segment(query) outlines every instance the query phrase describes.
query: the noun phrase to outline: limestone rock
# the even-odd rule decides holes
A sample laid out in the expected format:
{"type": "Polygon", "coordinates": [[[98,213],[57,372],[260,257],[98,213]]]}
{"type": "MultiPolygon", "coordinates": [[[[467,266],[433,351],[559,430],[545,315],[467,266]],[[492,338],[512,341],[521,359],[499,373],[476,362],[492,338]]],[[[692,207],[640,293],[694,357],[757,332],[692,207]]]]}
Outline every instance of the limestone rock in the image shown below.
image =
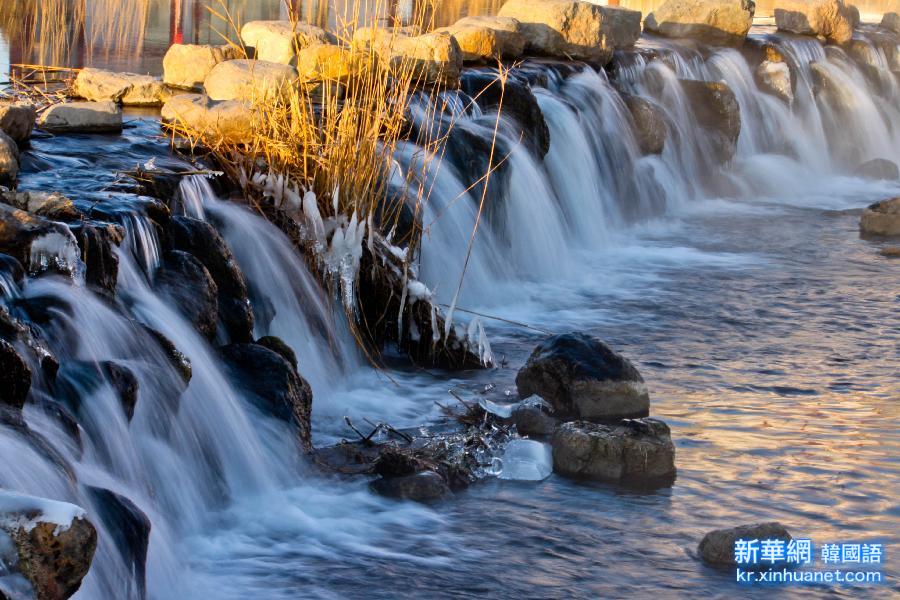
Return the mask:
{"type": "Polygon", "coordinates": [[[788,104],[792,103],[794,98],[792,80],[790,68],[785,62],[778,62],[764,61],[759,65],[755,71],[755,79],[761,91],[768,93],[782,100],[788,104]]]}
{"type": "Polygon", "coordinates": [[[354,57],[349,50],[340,46],[328,44],[313,44],[299,51],[296,57],[297,70],[300,81],[305,82],[320,80],[335,81],[344,81],[354,73],[354,57]]]}
{"type": "Polygon", "coordinates": [[[78,74],[74,83],[74,95],[93,101],[110,101],[120,103],[124,105],[145,106],[156,106],[162,104],[163,90],[163,83],[160,78],[130,73],[119,73],[93,68],[83,68],[78,74]]]}
{"type": "Polygon", "coordinates": [[[510,59],[517,58],[523,54],[526,43],[519,21],[511,17],[489,16],[465,16],[449,28],[451,33],[457,38],[464,55],[464,60],[474,60],[471,55],[478,53],[484,59],[499,57],[510,59]],[[493,46],[491,53],[486,55],[483,51],[471,52],[478,47],[483,50],[485,41],[489,41],[493,46]],[[484,36],[482,32],[478,31],[484,27],[491,32],[489,37],[484,36]]]}
{"type": "Polygon", "coordinates": [[[164,74],[163,78],[164,84],[178,88],[197,89],[202,86],[207,76],[216,65],[221,62],[238,58],[240,54],[237,48],[227,45],[193,45],[173,44],[164,56],[163,63],[164,74]]]}
{"type": "Polygon", "coordinates": [[[894,198],[874,203],[865,209],[861,217],[860,226],[861,233],[865,235],[878,236],[900,236],[900,198],[894,198]]]}
{"type": "Polygon", "coordinates": [[[202,94],[179,94],[169,99],[161,109],[161,118],[165,124],[190,131],[194,134],[231,143],[241,144],[253,138],[254,132],[254,124],[259,118],[259,114],[245,101],[229,101],[217,102],[202,94]]]}
{"type": "Polygon", "coordinates": [[[672,38],[690,38],[712,45],[737,45],[743,42],[751,26],[755,10],[755,2],[751,0],[666,0],[660,7],[646,17],[644,23],[645,31],[672,38]]]}
{"type": "Polygon", "coordinates": [[[521,23],[521,31],[526,39],[526,49],[537,54],[588,60],[605,64],[611,56],[614,49],[633,45],[640,36],[641,12],[617,7],[594,4],[578,0],[510,0],[501,7],[498,16],[516,18],[521,23]]]}
{"type": "Polygon", "coordinates": [[[681,80],[682,87],[699,125],[705,129],[711,140],[717,158],[723,162],[729,162],[734,155],[741,128],[740,107],[732,90],[724,82],[711,82],[691,80],[681,80]]]}
{"type": "Polygon", "coordinates": [[[322,44],[335,44],[336,40],[333,35],[318,27],[305,23],[294,23],[277,20],[273,21],[252,21],[245,24],[241,29],[241,39],[246,46],[253,47],[256,51],[256,59],[284,64],[291,64],[294,60],[298,51],[313,45],[322,44]]]}
{"type": "Polygon", "coordinates": [[[278,63],[257,60],[237,59],[218,63],[209,73],[204,83],[205,90],[210,99],[217,101],[237,100],[263,102],[288,99],[292,83],[297,80],[297,72],[294,67],[278,63]]]}
{"type": "Polygon", "coordinates": [[[736,563],[734,559],[735,555],[734,545],[737,539],[752,540],[776,539],[788,542],[793,538],[782,524],[775,522],[768,522],[740,526],[712,531],[706,534],[698,546],[698,554],[704,562],[714,565],[727,566],[734,566],[736,563]]]}
{"type": "Polygon", "coordinates": [[[580,333],[570,333],[550,337],[537,347],[517,375],[516,382],[520,397],[526,398],[535,394],[549,402],[558,416],[595,420],[615,420],[628,417],[643,417],[649,413],[649,393],[641,375],[628,359],[616,353],[600,340],[580,333]]]}
{"type": "Polygon", "coordinates": [[[18,102],[2,101],[0,104],[0,129],[17,143],[21,144],[30,138],[36,118],[36,111],[34,105],[26,102],[18,102]]]}
{"type": "Polygon", "coordinates": [[[398,37],[390,48],[389,65],[392,70],[397,71],[410,69],[418,83],[439,84],[446,86],[456,86],[462,69],[463,59],[459,44],[453,36],[445,32],[434,32],[414,37],[398,37]]]}
{"type": "Polygon", "coordinates": [[[626,419],[615,425],[606,425],[580,421],[565,423],[558,428],[552,438],[554,471],[565,476],[598,480],[667,480],[675,477],[676,471],[674,459],[675,451],[668,426],[660,420],[649,418],[636,419],[626,419]]]}
{"type": "Polygon", "coordinates": [[[802,35],[808,35],[820,37],[833,44],[845,44],[853,37],[853,25],[850,12],[842,0],[777,0],[774,8],[776,23],[779,30],[802,35]]]}
{"type": "Polygon", "coordinates": [[[73,102],[53,104],[39,118],[38,125],[41,129],[53,133],[105,133],[120,132],[122,128],[122,110],[115,102],[73,102]]]}

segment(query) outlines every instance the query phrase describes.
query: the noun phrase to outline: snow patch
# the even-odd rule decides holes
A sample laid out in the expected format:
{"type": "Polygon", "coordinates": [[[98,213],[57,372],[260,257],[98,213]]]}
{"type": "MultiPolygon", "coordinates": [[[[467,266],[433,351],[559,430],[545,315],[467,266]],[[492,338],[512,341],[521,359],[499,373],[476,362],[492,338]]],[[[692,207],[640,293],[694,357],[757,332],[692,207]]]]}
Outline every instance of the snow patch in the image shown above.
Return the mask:
{"type": "Polygon", "coordinates": [[[40,523],[50,523],[56,525],[54,536],[69,529],[75,519],[86,519],[85,510],[76,505],[57,501],[0,490],[0,528],[9,531],[15,531],[23,529],[27,532],[31,531],[40,523]]]}

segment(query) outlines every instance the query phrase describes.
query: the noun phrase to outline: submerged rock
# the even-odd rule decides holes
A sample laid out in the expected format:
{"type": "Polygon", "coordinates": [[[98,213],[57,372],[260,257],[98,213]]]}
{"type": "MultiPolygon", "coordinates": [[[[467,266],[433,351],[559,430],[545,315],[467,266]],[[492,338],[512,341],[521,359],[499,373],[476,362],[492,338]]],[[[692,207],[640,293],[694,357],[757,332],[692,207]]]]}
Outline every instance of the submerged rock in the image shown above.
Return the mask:
{"type": "Polygon", "coordinates": [[[634,126],[635,137],[638,143],[639,148],[643,154],[659,154],[663,151],[668,132],[664,116],[661,110],[650,101],[642,97],[629,94],[622,94],[623,100],[631,115],[634,126]]]}
{"type": "Polygon", "coordinates": [[[162,79],[155,77],[130,73],[121,73],[92,68],[83,68],[77,75],[74,84],[74,95],[92,101],[110,101],[132,106],[156,106],[162,103],[164,89],[162,79]]]}
{"type": "Polygon", "coordinates": [[[371,485],[374,491],[384,496],[399,499],[410,500],[420,502],[427,502],[439,500],[449,495],[451,491],[444,479],[438,474],[432,471],[424,471],[415,474],[391,477],[383,477],[374,481],[371,485]]]}
{"type": "Polygon", "coordinates": [[[881,27],[898,34],[900,34],[900,15],[896,12],[888,12],[883,15],[881,23],[880,22],[881,27]]]}
{"type": "Polygon", "coordinates": [[[138,398],[139,381],[130,368],[121,363],[113,361],[88,361],[70,360],[65,362],[59,372],[58,377],[53,389],[55,397],[65,404],[76,415],[83,416],[82,409],[86,395],[93,393],[105,383],[117,397],[126,420],[130,421],[133,417],[138,398]]]}
{"type": "Polygon", "coordinates": [[[268,21],[251,21],[242,26],[240,34],[244,44],[255,49],[257,59],[267,61],[284,64],[291,64],[295,60],[297,51],[314,45],[325,44],[335,44],[337,40],[334,36],[323,29],[306,23],[274,20],[268,21]]]}
{"type": "Polygon", "coordinates": [[[292,85],[297,79],[297,71],[293,66],[259,60],[237,59],[220,62],[213,67],[204,81],[204,89],[211,100],[218,101],[238,100],[264,103],[288,99],[292,85]]]}
{"type": "Polygon", "coordinates": [[[880,236],[900,236],[900,198],[894,198],[874,203],[865,209],[861,217],[860,224],[860,230],[863,235],[880,236]]]}
{"type": "Polygon", "coordinates": [[[774,62],[766,60],[762,62],[757,68],[754,73],[757,84],[761,91],[768,93],[780,99],[788,104],[792,103],[794,98],[791,72],[789,66],[784,62],[774,62]]]}
{"type": "Polygon", "coordinates": [[[84,510],[74,505],[50,500],[0,491],[0,536],[6,536],[14,548],[15,569],[30,583],[35,597],[39,600],[64,600],[72,596],[80,587],[82,580],[89,571],[97,543],[97,533],[93,525],[86,518],[84,510]]]}
{"type": "Polygon", "coordinates": [[[554,471],[565,476],[598,480],[673,480],[677,472],[674,460],[675,451],[668,426],[662,421],[651,418],[637,419],[626,419],[615,425],[607,425],[578,421],[563,424],[557,429],[552,438],[554,471]]]}
{"type": "Polygon", "coordinates": [[[776,0],[774,9],[776,24],[779,30],[802,35],[818,36],[833,44],[846,44],[853,36],[853,26],[851,14],[842,0],[776,0]]]}
{"type": "Polygon", "coordinates": [[[0,185],[13,186],[17,179],[20,166],[19,161],[20,157],[18,147],[14,140],[0,130],[0,185]]]}
{"type": "Polygon", "coordinates": [[[32,380],[32,372],[28,364],[12,344],[0,338],[0,402],[20,410],[24,405],[30,389],[32,380]]]}
{"type": "Polygon", "coordinates": [[[741,129],[741,120],[740,107],[733,92],[725,83],[690,80],[680,80],[682,87],[699,125],[706,130],[711,141],[717,159],[723,163],[730,161],[736,151],[737,143],[741,129]]]}
{"type": "Polygon", "coordinates": [[[578,0],[509,0],[501,7],[498,16],[516,18],[521,24],[521,31],[525,37],[527,51],[542,55],[588,60],[604,64],[609,61],[615,48],[632,46],[640,36],[641,12],[622,8],[595,4],[578,0]]]}
{"type": "Polygon", "coordinates": [[[616,353],[600,340],[580,333],[570,333],[551,337],[539,344],[517,375],[516,383],[520,397],[524,398],[536,394],[550,403],[558,416],[597,420],[615,420],[628,417],[643,417],[649,414],[649,393],[641,375],[628,359],[616,353]]]}
{"type": "Polygon", "coordinates": [[[253,343],[228,344],[220,349],[220,354],[233,375],[236,384],[247,392],[250,399],[265,414],[292,424],[297,428],[300,445],[305,450],[311,450],[310,421],[312,399],[312,390],[306,381],[283,356],[261,345],[253,343]]]}
{"type": "Polygon", "coordinates": [[[875,180],[887,180],[894,181],[900,179],[900,169],[897,164],[889,160],[880,158],[867,161],[861,164],[856,168],[855,173],[859,176],[875,180]]]}
{"type": "Polygon", "coordinates": [[[755,2],[751,0],[666,0],[661,6],[647,16],[644,21],[645,31],[672,38],[689,38],[713,45],[738,45],[742,43],[751,27],[755,10],[755,2]]]}
{"type": "Polygon", "coordinates": [[[176,250],[165,253],[163,264],[157,271],[154,281],[154,286],[165,294],[198,332],[209,340],[214,340],[216,336],[219,307],[218,302],[218,287],[204,265],[189,253],[176,250]]]}
{"type": "Polygon", "coordinates": [[[0,129],[16,142],[20,144],[26,141],[30,138],[37,117],[35,107],[32,103],[11,101],[0,101],[0,129]]]}
{"type": "Polygon", "coordinates": [[[66,102],[52,105],[42,113],[38,121],[38,125],[41,129],[53,133],[114,133],[122,131],[122,114],[121,109],[115,102],[66,102]]]}
{"type": "Polygon", "coordinates": [[[163,68],[164,72],[163,81],[167,85],[179,88],[196,89],[201,87],[212,69],[220,62],[239,58],[240,53],[237,48],[229,45],[192,45],[174,44],[168,50],[163,60],[163,68]]]}
{"type": "Polygon", "coordinates": [[[783,525],[777,522],[769,522],[744,525],[731,528],[716,530],[707,533],[699,544],[698,553],[703,561],[712,565],[723,566],[732,566],[736,565],[735,556],[735,541],[740,539],[747,540],[761,540],[772,539],[790,542],[793,538],[783,525]]]}
{"type": "Polygon", "coordinates": [[[185,385],[189,383],[192,377],[192,364],[189,358],[181,352],[171,340],[162,333],[143,324],[138,325],[149,334],[157,342],[172,366],[176,371],[185,385]]]}

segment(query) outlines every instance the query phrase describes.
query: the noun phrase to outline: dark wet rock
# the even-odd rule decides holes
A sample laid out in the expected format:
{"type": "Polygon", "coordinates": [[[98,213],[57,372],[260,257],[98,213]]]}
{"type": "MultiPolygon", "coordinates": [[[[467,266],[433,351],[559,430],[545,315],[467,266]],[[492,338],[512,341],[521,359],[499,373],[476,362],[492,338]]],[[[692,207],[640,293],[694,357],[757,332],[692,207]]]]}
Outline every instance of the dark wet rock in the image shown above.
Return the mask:
{"type": "Polygon", "coordinates": [[[11,138],[0,130],[0,185],[13,186],[17,179],[20,166],[19,161],[20,157],[18,148],[15,142],[11,138]]]}
{"type": "Polygon", "coordinates": [[[777,522],[769,522],[744,525],[731,528],[715,530],[706,534],[698,546],[698,554],[703,561],[712,565],[723,566],[735,566],[735,541],[739,539],[750,540],[758,540],[775,539],[787,542],[791,541],[792,537],[785,527],[777,522]]]}
{"type": "Polygon", "coordinates": [[[461,89],[470,96],[476,99],[477,104],[484,109],[496,109],[502,105],[502,114],[512,118],[521,129],[513,135],[517,138],[520,136],[538,158],[543,158],[549,150],[550,142],[550,132],[537,100],[525,78],[514,74],[510,75],[504,85],[499,79],[496,71],[472,70],[463,73],[460,83],[461,89]]]}
{"type": "Polygon", "coordinates": [[[148,326],[141,324],[141,328],[149,334],[159,345],[173,367],[179,375],[186,387],[192,377],[192,364],[189,358],[181,352],[173,342],[161,332],[148,326]]]}
{"type": "Polygon", "coordinates": [[[0,104],[0,129],[17,143],[20,144],[26,141],[30,138],[36,118],[36,111],[34,105],[26,102],[2,101],[0,104]]]}
{"type": "Polygon", "coordinates": [[[734,156],[741,127],[740,107],[732,90],[725,83],[688,80],[680,80],[685,94],[700,127],[704,128],[711,139],[716,158],[725,164],[734,156]]]}
{"type": "MultiPolygon", "coordinates": [[[[86,486],[87,491],[96,509],[100,520],[111,534],[114,543],[120,554],[130,567],[134,586],[134,597],[142,599],[146,597],[146,562],[152,521],[130,499],[104,488],[86,486]]],[[[132,595],[123,590],[123,596],[132,597],[132,595]]]]}
{"type": "Polygon", "coordinates": [[[4,276],[11,282],[20,286],[24,279],[25,272],[20,262],[11,256],[4,254],[0,254],[0,276],[4,276]]]}
{"type": "Polygon", "coordinates": [[[50,269],[67,274],[71,273],[78,261],[79,249],[76,241],[70,230],[65,225],[36,216],[14,208],[4,203],[0,203],[0,252],[10,255],[33,272],[39,272],[50,269]]]}
{"type": "MultiPolygon", "coordinates": [[[[52,382],[58,369],[59,363],[50,350],[39,329],[32,324],[23,322],[12,315],[7,306],[0,306],[0,337],[15,346],[29,365],[39,368],[40,372],[47,380],[52,382]]],[[[11,303],[16,311],[21,304],[11,303]]]]}
{"type": "Polygon", "coordinates": [[[634,126],[635,136],[642,154],[659,154],[663,151],[668,132],[663,112],[655,106],[652,102],[642,97],[629,94],[622,94],[623,100],[631,115],[634,126]]]}
{"type": "Polygon", "coordinates": [[[280,338],[275,336],[265,336],[258,339],[255,343],[277,353],[290,363],[295,370],[298,369],[298,361],[295,353],[291,347],[280,338]]]}
{"type": "Polygon", "coordinates": [[[872,236],[882,236],[887,237],[900,236],[900,198],[894,198],[874,203],[864,210],[860,222],[860,230],[863,235],[872,236]]]}
{"type": "Polygon", "coordinates": [[[510,175],[510,162],[501,160],[511,151],[502,137],[493,138],[493,123],[486,128],[468,125],[465,121],[459,121],[449,130],[446,143],[446,159],[456,170],[464,188],[471,188],[469,193],[476,201],[480,201],[487,185],[488,210],[497,205],[500,200],[505,197],[510,175]],[[489,181],[485,175],[490,171],[489,181]]]}
{"type": "Polygon", "coordinates": [[[215,340],[219,310],[218,303],[218,288],[212,277],[204,265],[189,253],[176,250],[165,253],[163,264],[157,271],[154,281],[155,287],[167,295],[198,332],[209,340],[215,340]]]}
{"type": "Polygon", "coordinates": [[[16,555],[16,569],[32,585],[36,600],[64,600],[72,596],[80,587],[82,580],[89,571],[97,543],[97,532],[82,510],[72,505],[0,491],[3,506],[7,512],[0,513],[0,535],[7,535],[14,546],[16,555]],[[48,513],[72,516],[65,524],[51,521],[48,513]],[[10,505],[16,508],[10,512],[10,505]]]}
{"type": "Polygon", "coordinates": [[[371,485],[374,491],[381,495],[393,498],[423,502],[435,501],[445,497],[451,493],[450,488],[440,475],[432,471],[424,471],[410,475],[382,478],[374,481],[371,485]]]}
{"type": "Polygon", "coordinates": [[[756,3],[752,0],[666,0],[654,12],[647,15],[644,21],[644,31],[672,38],[688,38],[712,45],[738,45],[743,42],[752,24],[756,3]]]}
{"type": "Polygon", "coordinates": [[[646,416],[649,412],[649,393],[641,375],[629,360],[615,352],[599,339],[580,333],[570,333],[550,337],[538,345],[515,379],[520,397],[539,396],[551,404],[556,414],[562,418],[570,417],[601,421],[646,416]]]}
{"type": "Polygon", "coordinates": [[[625,419],[617,424],[607,425],[578,421],[563,424],[557,429],[552,438],[554,472],[570,477],[598,480],[673,480],[676,474],[674,457],[675,451],[668,426],[662,421],[651,418],[625,419]]]}
{"type": "Polygon", "coordinates": [[[169,231],[173,248],[192,254],[205,266],[217,285],[219,316],[231,342],[244,343],[252,341],[253,317],[244,276],[225,241],[211,225],[203,221],[184,216],[176,216],[171,219],[169,231]]]}
{"type": "Polygon", "coordinates": [[[73,221],[80,218],[81,214],[70,199],[57,192],[25,191],[27,192],[8,192],[0,194],[0,201],[13,207],[33,214],[42,217],[57,221],[73,221]]]}
{"type": "Polygon", "coordinates": [[[42,397],[37,403],[44,412],[49,415],[64,432],[69,435],[75,446],[77,453],[76,458],[80,458],[84,450],[83,441],[81,435],[81,429],[75,417],[68,408],[61,403],[48,397],[42,397]]]}
{"type": "Polygon", "coordinates": [[[124,229],[117,225],[84,221],[70,225],[70,229],[77,240],[81,251],[81,259],[85,266],[85,280],[87,284],[113,295],[115,294],[118,275],[118,255],[116,249],[125,237],[124,229]]]}
{"type": "Polygon", "coordinates": [[[525,436],[550,436],[555,430],[559,422],[550,413],[544,402],[538,398],[536,402],[527,399],[512,408],[510,420],[515,426],[518,433],[525,436]]]}
{"type": "Polygon", "coordinates": [[[31,369],[26,361],[19,353],[14,346],[5,340],[0,339],[0,402],[18,409],[23,407],[28,396],[32,381],[32,374],[31,369]]]}
{"type": "Polygon", "coordinates": [[[900,169],[897,164],[890,160],[878,158],[862,163],[856,168],[855,173],[859,176],[876,180],[896,180],[900,179],[900,169]]]}
{"type": "Polygon", "coordinates": [[[297,372],[291,363],[278,353],[264,346],[253,343],[238,343],[220,347],[220,354],[231,373],[236,384],[247,392],[251,401],[264,413],[283,421],[291,423],[297,427],[299,440],[302,448],[308,451],[311,447],[310,434],[310,417],[312,401],[312,391],[308,383],[297,372]]]}
{"type": "Polygon", "coordinates": [[[132,371],[126,365],[113,361],[102,361],[98,362],[70,360],[62,364],[54,389],[56,397],[60,398],[73,413],[80,414],[85,397],[94,392],[105,383],[109,385],[119,401],[125,416],[130,421],[133,416],[138,397],[139,381],[132,371]]]}
{"type": "Polygon", "coordinates": [[[129,368],[119,363],[112,361],[105,361],[100,365],[103,373],[119,399],[126,417],[130,422],[133,417],[138,398],[139,382],[137,378],[129,368]]]}

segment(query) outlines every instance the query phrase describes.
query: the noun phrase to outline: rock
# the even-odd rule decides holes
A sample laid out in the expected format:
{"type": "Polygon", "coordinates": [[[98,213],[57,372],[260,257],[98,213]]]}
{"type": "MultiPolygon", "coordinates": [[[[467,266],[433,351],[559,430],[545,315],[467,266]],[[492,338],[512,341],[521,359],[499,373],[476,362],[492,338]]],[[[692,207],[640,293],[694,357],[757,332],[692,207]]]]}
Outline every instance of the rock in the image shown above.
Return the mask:
{"type": "Polygon", "coordinates": [[[33,104],[22,102],[1,101],[0,104],[0,129],[16,142],[20,144],[26,141],[30,138],[36,118],[36,110],[33,104]]]}
{"type": "Polygon", "coordinates": [[[27,267],[29,272],[36,273],[50,269],[66,274],[71,274],[79,262],[79,247],[72,233],[66,225],[39,217],[0,203],[0,253],[8,254],[27,267]]]}
{"type": "Polygon", "coordinates": [[[881,23],[881,27],[895,33],[900,34],[900,15],[896,12],[888,12],[883,15],[881,23]]]}
{"type": "Polygon", "coordinates": [[[51,105],[46,111],[42,113],[38,121],[38,126],[42,129],[51,133],[107,133],[120,132],[122,128],[122,113],[120,108],[115,102],[68,102],[51,105]]]}
{"type": "Polygon", "coordinates": [[[554,471],[565,476],[598,480],[621,480],[626,479],[659,480],[673,479],[676,474],[674,458],[675,451],[668,426],[660,420],[649,418],[625,420],[613,425],[606,425],[580,421],[565,423],[558,428],[552,438],[554,471]]]}
{"type": "Polygon", "coordinates": [[[140,323],[141,328],[149,334],[157,342],[172,366],[180,376],[185,386],[189,383],[192,377],[192,364],[189,358],[180,351],[170,339],[160,332],[140,323]]]}
{"type": "Polygon", "coordinates": [[[450,494],[450,489],[442,477],[433,471],[424,471],[416,474],[393,477],[382,477],[371,484],[374,491],[384,496],[399,499],[410,500],[418,502],[426,502],[435,501],[445,497],[450,494]]]}
{"type": "Polygon", "coordinates": [[[577,0],[509,0],[501,7],[498,16],[516,18],[521,23],[521,31],[526,39],[526,50],[543,55],[587,60],[604,64],[609,60],[615,48],[632,46],[640,36],[641,13],[623,8],[594,4],[577,0]]]}
{"type": "MultiPolygon", "coordinates": [[[[90,486],[86,486],[86,490],[97,510],[98,516],[111,536],[113,542],[126,563],[130,567],[134,581],[134,597],[146,598],[146,561],[152,524],[149,518],[129,499],[107,489],[90,486]]],[[[131,593],[123,593],[123,597],[132,597],[131,593]]]]}
{"type": "Polygon", "coordinates": [[[417,83],[424,84],[437,84],[453,87],[457,85],[462,68],[463,60],[459,45],[453,36],[445,32],[434,32],[414,37],[397,36],[390,46],[387,61],[391,69],[396,72],[410,72],[417,83]]]}
{"type": "Polygon", "coordinates": [[[526,436],[549,436],[554,432],[558,424],[556,419],[549,414],[544,402],[540,398],[534,397],[536,401],[527,399],[511,408],[510,420],[516,427],[518,434],[526,436]]]}
{"type": "Polygon", "coordinates": [[[77,75],[74,84],[74,95],[92,101],[111,101],[126,105],[143,106],[156,106],[161,104],[164,91],[162,79],[155,77],[130,73],[119,73],[93,68],[83,68],[77,75]]]}
{"type": "Polygon", "coordinates": [[[305,23],[292,23],[288,21],[252,21],[245,24],[241,29],[241,38],[244,44],[255,49],[257,59],[267,61],[284,64],[290,64],[294,61],[297,51],[318,44],[335,44],[337,40],[333,35],[318,27],[305,23]]]}
{"type": "Polygon", "coordinates": [[[7,536],[15,550],[15,570],[28,580],[37,600],[63,600],[72,596],[79,588],[90,567],[97,544],[97,533],[94,527],[87,519],[83,509],[71,504],[0,491],[0,536],[7,536]]]}
{"type": "Polygon", "coordinates": [[[860,222],[860,230],[863,235],[882,236],[900,236],[900,197],[874,203],[864,210],[860,222]]]}
{"type": "Polygon", "coordinates": [[[490,59],[495,57],[509,59],[518,58],[523,54],[526,42],[525,38],[520,29],[520,24],[518,20],[510,17],[490,16],[465,16],[449,28],[450,32],[457,39],[463,53],[464,60],[490,59]],[[490,45],[490,53],[486,51],[490,45]],[[487,28],[488,32],[480,31],[487,28]]]}
{"type": "Polygon", "coordinates": [[[853,36],[853,26],[850,13],[844,4],[843,0],[776,0],[774,9],[776,24],[779,30],[802,35],[808,35],[820,37],[831,43],[840,45],[848,42],[853,36]]]}
{"type": "Polygon", "coordinates": [[[793,101],[794,97],[790,67],[785,62],[778,62],[764,61],[759,65],[755,71],[755,79],[760,90],[776,97],[790,105],[793,101]]]}
{"type": "Polygon", "coordinates": [[[217,101],[240,100],[265,103],[278,100],[285,100],[289,97],[291,86],[297,79],[297,72],[294,67],[279,63],[245,59],[238,59],[220,62],[212,68],[204,83],[205,90],[210,99],[217,101]]]}
{"type": "Polygon", "coordinates": [[[742,43],[751,27],[755,10],[755,2],[751,0],[666,0],[661,6],[647,16],[644,21],[645,31],[672,38],[689,38],[713,45],[738,45],[742,43]]]}
{"type": "Polygon", "coordinates": [[[740,107],[733,92],[725,83],[690,80],[680,80],[687,99],[693,110],[698,124],[706,130],[711,140],[716,157],[723,163],[730,161],[736,150],[741,127],[740,107]]]}
{"type": "Polygon", "coordinates": [[[135,409],[138,399],[139,385],[139,381],[132,371],[124,365],[113,361],[102,361],[100,366],[107,381],[114,391],[115,391],[127,420],[130,422],[134,415],[135,409]]]}
{"type": "Polygon", "coordinates": [[[513,135],[521,135],[523,140],[538,158],[543,158],[549,150],[550,142],[550,132],[543,114],[535,96],[526,80],[515,76],[508,77],[504,87],[495,72],[470,70],[463,73],[460,83],[461,89],[471,97],[477,97],[477,104],[484,109],[495,109],[501,106],[502,98],[502,111],[505,116],[511,117],[520,127],[513,135]]]}
{"type": "Polygon", "coordinates": [[[184,216],[172,217],[169,231],[172,245],[175,249],[190,253],[204,265],[212,277],[218,289],[218,314],[230,341],[243,343],[252,341],[254,319],[244,276],[226,243],[219,233],[209,223],[184,216]]]}
{"type": "Polygon", "coordinates": [[[255,124],[260,117],[247,102],[236,101],[214,102],[207,95],[193,94],[182,94],[171,97],[162,108],[161,117],[164,124],[188,131],[197,136],[201,136],[239,144],[253,139],[255,124]]]}
{"type": "Polygon", "coordinates": [[[154,282],[155,287],[167,295],[173,303],[198,332],[209,340],[214,340],[216,336],[218,315],[218,287],[204,265],[189,253],[176,250],[165,253],[163,265],[157,270],[154,282]]]}
{"type": "Polygon", "coordinates": [[[27,362],[10,343],[0,338],[0,402],[20,410],[24,405],[30,389],[32,380],[32,372],[27,362]]]}
{"type": "Polygon", "coordinates": [[[664,116],[661,110],[650,101],[642,97],[629,94],[623,94],[623,100],[631,115],[633,121],[635,137],[642,154],[659,154],[663,151],[668,132],[664,116]]]}
{"type": "Polygon", "coordinates": [[[354,58],[351,52],[345,48],[336,45],[324,44],[314,44],[299,51],[296,58],[297,70],[300,81],[305,82],[324,80],[331,81],[343,81],[349,78],[355,71],[354,58]]]}
{"type": "Polygon", "coordinates": [[[616,420],[621,418],[646,416],[649,411],[649,396],[644,380],[629,360],[616,353],[600,340],[580,333],[570,333],[550,337],[538,345],[516,377],[519,395],[524,398],[536,394],[551,404],[556,415],[563,418],[571,417],[593,420],[616,420]]]}
{"type": "Polygon", "coordinates": [[[27,191],[29,192],[12,192],[0,193],[0,201],[15,208],[31,213],[38,216],[58,221],[73,221],[81,218],[81,214],[75,206],[72,200],[57,192],[27,191]]]}
{"type": "Polygon", "coordinates": [[[263,336],[254,343],[265,347],[277,353],[290,363],[295,370],[298,369],[298,361],[295,353],[291,347],[280,338],[275,336],[263,336]]]}
{"type": "Polygon", "coordinates": [[[12,187],[16,182],[19,170],[19,161],[20,157],[18,148],[16,142],[2,131],[0,131],[0,185],[4,185],[12,187]]]}
{"type": "Polygon", "coordinates": [[[83,221],[70,225],[70,229],[78,242],[80,249],[80,257],[85,266],[85,282],[89,285],[115,296],[118,272],[118,257],[117,248],[125,236],[124,230],[117,225],[83,221]]]}
{"type": "Polygon", "coordinates": [[[852,29],[854,30],[858,28],[861,22],[861,17],[859,9],[854,5],[847,4],[846,7],[849,21],[852,29]]]}
{"type": "Polygon", "coordinates": [[[900,179],[900,169],[897,164],[889,160],[880,158],[867,161],[859,165],[855,170],[855,174],[862,177],[875,180],[896,180],[900,179]]]}
{"type": "Polygon", "coordinates": [[[300,445],[305,450],[311,450],[310,423],[312,392],[310,386],[286,359],[276,352],[257,344],[240,343],[223,346],[220,350],[224,363],[228,366],[236,384],[247,392],[250,400],[265,414],[292,424],[297,428],[300,445]]]}
{"type": "Polygon", "coordinates": [[[886,246],[880,250],[879,254],[884,257],[891,258],[900,258],[900,246],[886,246]]]}
{"type": "Polygon", "coordinates": [[[411,37],[416,34],[411,27],[359,27],[354,31],[351,43],[352,51],[356,53],[370,53],[383,58],[386,62],[390,57],[391,47],[402,39],[411,37]]]}
{"type": "Polygon", "coordinates": [[[221,62],[238,58],[240,53],[237,49],[229,45],[190,45],[174,44],[168,50],[163,60],[163,68],[164,72],[163,81],[167,85],[179,88],[195,89],[201,87],[212,69],[221,62]]]}
{"type": "Polygon", "coordinates": [[[748,540],[757,540],[776,539],[788,542],[793,538],[782,524],[775,522],[753,524],[743,525],[726,529],[715,530],[706,534],[698,546],[698,554],[704,562],[714,565],[727,566],[735,566],[735,541],[741,539],[748,540]]]}
{"type": "Polygon", "coordinates": [[[747,59],[749,66],[758,65],[764,61],[777,62],[785,62],[784,56],[774,43],[766,39],[754,37],[747,37],[741,49],[747,59]]]}
{"type": "Polygon", "coordinates": [[[132,420],[138,399],[139,381],[129,367],[114,361],[92,361],[68,360],[63,365],[59,372],[54,388],[54,397],[60,400],[73,413],[81,417],[84,398],[105,384],[114,392],[122,408],[123,413],[128,421],[132,420]]]}

